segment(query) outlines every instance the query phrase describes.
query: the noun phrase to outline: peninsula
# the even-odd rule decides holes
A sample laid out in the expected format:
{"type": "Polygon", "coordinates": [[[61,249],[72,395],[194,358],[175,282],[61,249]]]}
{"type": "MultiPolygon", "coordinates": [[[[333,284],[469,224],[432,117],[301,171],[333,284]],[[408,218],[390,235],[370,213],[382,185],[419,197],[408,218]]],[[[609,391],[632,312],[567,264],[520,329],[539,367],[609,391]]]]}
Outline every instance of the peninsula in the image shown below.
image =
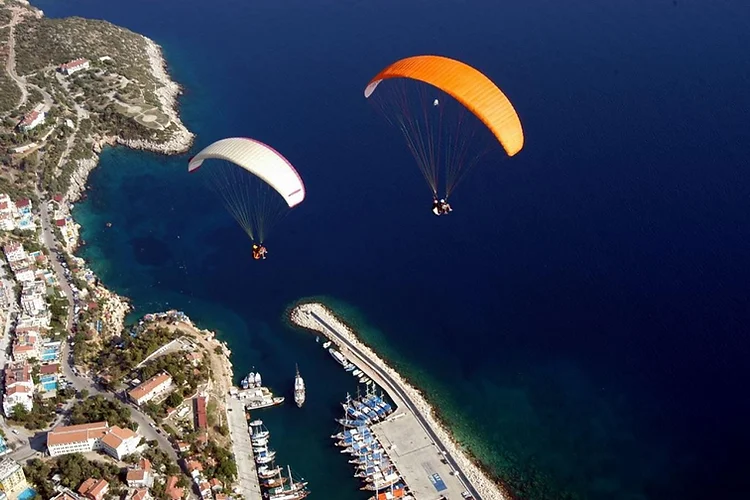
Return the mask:
{"type": "Polygon", "coordinates": [[[171,155],[188,151],[194,137],[180,121],[177,110],[178,85],[170,79],[160,47],[150,39],[107,22],[77,18],[49,19],[24,0],[0,0],[0,205],[0,322],[5,328],[0,340],[0,368],[3,377],[2,408],[5,419],[0,418],[0,482],[10,498],[149,498],[168,499],[193,498],[232,499],[237,470],[229,431],[227,398],[233,381],[229,350],[212,332],[196,328],[187,316],[175,310],[147,315],[135,326],[126,329],[124,319],[130,308],[127,300],[105,288],[83,260],[73,254],[79,242],[78,226],[70,215],[71,204],[84,194],[86,180],[105,145],[119,145],[171,155]]]}
{"type": "Polygon", "coordinates": [[[451,492],[479,500],[507,500],[511,497],[474,463],[460,447],[438,420],[433,409],[422,394],[359,339],[356,333],[322,303],[310,302],[296,305],[288,315],[294,325],[323,335],[336,345],[342,355],[385,391],[398,408],[395,413],[386,420],[373,426],[372,431],[388,450],[407,485],[418,498],[431,498],[435,491],[425,470],[425,463],[429,463],[433,471],[438,473],[442,463],[449,472],[436,478],[451,492]],[[431,458],[443,455],[445,462],[431,458]]]}

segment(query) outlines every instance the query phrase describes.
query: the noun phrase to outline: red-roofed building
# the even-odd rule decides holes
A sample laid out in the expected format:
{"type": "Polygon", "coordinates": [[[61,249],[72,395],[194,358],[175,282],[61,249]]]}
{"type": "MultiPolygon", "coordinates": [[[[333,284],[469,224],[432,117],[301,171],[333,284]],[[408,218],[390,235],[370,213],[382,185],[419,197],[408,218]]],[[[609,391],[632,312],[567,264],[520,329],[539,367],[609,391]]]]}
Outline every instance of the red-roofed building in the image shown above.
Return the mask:
{"type": "Polygon", "coordinates": [[[77,492],[90,500],[103,500],[104,497],[109,490],[109,483],[103,479],[99,479],[89,478],[81,484],[77,492]]]}
{"type": "Polygon", "coordinates": [[[53,200],[58,203],[62,203],[63,201],[63,195],[61,194],[56,194],[53,196],[53,200]]]}
{"type": "Polygon", "coordinates": [[[180,500],[184,495],[184,489],[177,486],[178,480],[177,476],[171,476],[166,480],[165,493],[171,500],[180,500]]]}
{"type": "Polygon", "coordinates": [[[45,122],[46,114],[43,110],[43,105],[38,105],[35,109],[26,114],[21,120],[18,124],[19,129],[25,132],[33,129],[45,122]]]}
{"type": "Polygon", "coordinates": [[[24,207],[28,207],[32,204],[31,203],[30,199],[26,198],[25,198],[18,200],[16,203],[16,207],[19,209],[26,208],[24,207]]]}
{"type": "Polygon", "coordinates": [[[78,71],[87,69],[90,67],[90,63],[87,59],[83,58],[79,58],[59,66],[59,70],[66,75],[70,75],[78,71]]]}
{"type": "Polygon", "coordinates": [[[58,227],[64,227],[66,224],[66,220],[64,219],[59,219],[55,220],[55,225],[58,227]]]}
{"type": "Polygon", "coordinates": [[[54,364],[50,364],[42,365],[40,368],[40,374],[43,375],[53,375],[58,373],[59,371],[60,365],[56,363],[52,363],[54,364]]]}
{"type": "Polygon", "coordinates": [[[205,396],[201,396],[194,399],[195,422],[196,430],[206,430],[207,426],[207,418],[206,407],[207,399],[205,396]]]}

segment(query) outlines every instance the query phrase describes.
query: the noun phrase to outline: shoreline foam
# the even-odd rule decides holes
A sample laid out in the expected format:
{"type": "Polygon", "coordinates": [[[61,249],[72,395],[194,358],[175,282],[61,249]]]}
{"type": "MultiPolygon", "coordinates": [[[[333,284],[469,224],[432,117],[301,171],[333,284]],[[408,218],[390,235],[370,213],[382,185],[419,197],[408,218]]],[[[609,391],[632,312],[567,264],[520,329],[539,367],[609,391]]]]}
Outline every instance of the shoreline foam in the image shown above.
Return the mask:
{"type": "Polygon", "coordinates": [[[397,382],[406,394],[411,398],[418,410],[422,414],[466,475],[465,479],[471,483],[485,500],[511,500],[512,496],[507,492],[506,488],[492,480],[487,472],[482,469],[480,465],[476,463],[454,438],[451,432],[438,416],[421,391],[416,388],[402,376],[360,339],[353,329],[342,320],[326,305],[316,302],[296,304],[289,312],[289,319],[295,326],[318,333],[326,333],[324,328],[308,316],[307,311],[312,311],[335,327],[337,331],[344,332],[348,340],[362,352],[375,364],[397,382]]]}

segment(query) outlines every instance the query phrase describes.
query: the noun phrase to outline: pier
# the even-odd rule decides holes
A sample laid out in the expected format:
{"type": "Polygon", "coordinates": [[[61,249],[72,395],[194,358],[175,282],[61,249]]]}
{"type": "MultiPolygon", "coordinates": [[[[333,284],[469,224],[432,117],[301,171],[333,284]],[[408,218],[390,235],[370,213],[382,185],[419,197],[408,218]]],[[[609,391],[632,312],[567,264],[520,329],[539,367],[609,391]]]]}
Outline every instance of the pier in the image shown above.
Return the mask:
{"type": "Polygon", "coordinates": [[[386,451],[414,497],[419,500],[439,500],[443,498],[473,498],[477,500],[505,497],[501,493],[482,495],[469,480],[436,431],[403,387],[360,348],[351,342],[345,332],[340,332],[328,321],[312,310],[297,306],[299,325],[319,331],[336,344],[348,361],[355,365],[386,392],[398,408],[386,421],[371,425],[371,429],[386,451]],[[303,324],[305,317],[313,320],[314,324],[303,324]]]}
{"type": "Polygon", "coordinates": [[[245,402],[235,397],[229,396],[227,400],[227,421],[229,426],[234,456],[237,464],[239,491],[241,497],[247,500],[262,500],[262,493],[253,456],[251,438],[248,429],[245,408],[245,402]]]}

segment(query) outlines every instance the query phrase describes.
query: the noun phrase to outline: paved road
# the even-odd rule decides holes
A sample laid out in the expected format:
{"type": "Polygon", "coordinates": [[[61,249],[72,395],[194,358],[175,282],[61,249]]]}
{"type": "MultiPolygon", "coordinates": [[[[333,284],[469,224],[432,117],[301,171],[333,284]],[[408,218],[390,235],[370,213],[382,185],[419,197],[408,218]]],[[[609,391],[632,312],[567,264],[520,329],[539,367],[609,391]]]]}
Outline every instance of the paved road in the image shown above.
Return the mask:
{"type": "Polygon", "coordinates": [[[6,62],[6,71],[12,80],[13,79],[20,88],[22,94],[18,107],[24,106],[28,98],[28,93],[25,81],[16,73],[15,56],[15,34],[14,30],[15,26],[20,20],[22,16],[22,11],[19,9],[13,9],[13,17],[9,25],[10,30],[8,42],[8,56],[6,62]]]}
{"type": "Polygon", "coordinates": [[[227,419],[232,443],[233,451],[237,465],[238,474],[239,492],[245,500],[260,500],[262,496],[254,460],[252,456],[252,445],[245,414],[244,403],[235,397],[229,397],[228,402],[227,419]]]}
{"type": "Polygon", "coordinates": [[[395,392],[408,408],[415,416],[433,441],[438,445],[440,450],[447,451],[444,456],[451,466],[460,473],[462,483],[475,499],[481,500],[481,497],[474,487],[466,480],[467,476],[452,456],[448,453],[446,447],[431,427],[426,419],[416,406],[408,395],[392,377],[378,366],[370,361],[368,357],[359,349],[348,340],[346,336],[340,333],[314,312],[310,311],[308,313],[320,324],[335,336],[343,344],[351,351],[356,354],[374,371],[386,382],[391,390],[395,392]]]}
{"type": "MultiPolygon", "coordinates": [[[[92,395],[99,394],[110,400],[120,399],[113,394],[100,389],[90,377],[76,375],[72,368],[73,360],[69,342],[62,342],[61,355],[62,361],[61,365],[63,373],[77,391],[86,390],[92,395]]],[[[139,426],[139,433],[149,440],[156,440],[161,448],[168,453],[173,460],[177,463],[178,457],[176,452],[167,438],[156,430],[154,421],[131,404],[131,417],[139,426]]],[[[74,302],[72,289],[64,274],[62,267],[53,254],[49,259],[62,289],[68,301],[68,309],[67,328],[70,333],[74,320],[73,310],[74,302]]],[[[50,226],[47,202],[43,202],[40,208],[42,226],[43,242],[48,248],[53,249],[58,247],[50,226]]]]}

